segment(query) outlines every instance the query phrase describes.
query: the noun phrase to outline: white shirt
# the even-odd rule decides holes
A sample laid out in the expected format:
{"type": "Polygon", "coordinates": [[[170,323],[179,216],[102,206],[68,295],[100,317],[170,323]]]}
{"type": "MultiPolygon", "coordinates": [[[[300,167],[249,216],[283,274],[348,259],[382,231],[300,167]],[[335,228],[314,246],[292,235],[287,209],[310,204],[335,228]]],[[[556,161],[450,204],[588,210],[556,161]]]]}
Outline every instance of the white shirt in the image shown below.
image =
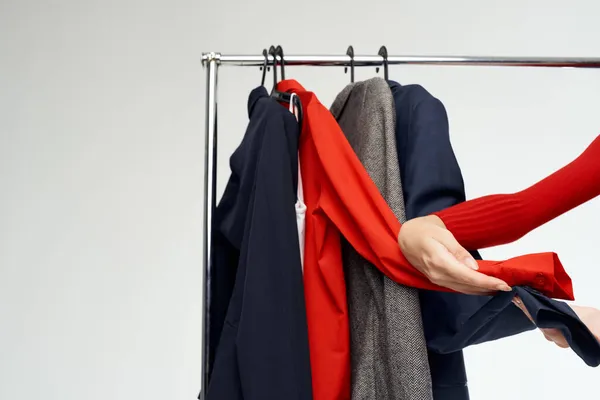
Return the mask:
{"type": "Polygon", "coordinates": [[[298,177],[297,196],[297,200],[295,206],[297,226],[298,232],[300,252],[302,272],[304,269],[304,258],[305,236],[305,224],[306,206],[304,202],[302,179],[301,173],[300,162],[298,157],[298,177]]]}
{"type": "MultiPolygon", "coordinates": [[[[306,206],[304,202],[303,189],[301,171],[300,159],[298,154],[298,175],[297,196],[297,200],[295,204],[296,218],[298,234],[301,263],[302,273],[304,269],[304,258],[305,236],[305,224],[306,206]]],[[[289,111],[298,119],[298,116],[295,111],[296,111],[293,104],[293,100],[296,95],[294,92],[290,99],[289,111]]]]}

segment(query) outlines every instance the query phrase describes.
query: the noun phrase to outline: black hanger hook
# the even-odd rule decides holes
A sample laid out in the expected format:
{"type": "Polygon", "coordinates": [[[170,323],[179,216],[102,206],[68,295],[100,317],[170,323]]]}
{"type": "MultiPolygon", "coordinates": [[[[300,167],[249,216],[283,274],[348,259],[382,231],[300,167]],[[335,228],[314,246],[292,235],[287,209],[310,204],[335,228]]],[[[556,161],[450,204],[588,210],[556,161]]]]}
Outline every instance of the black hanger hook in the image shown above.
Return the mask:
{"type": "Polygon", "coordinates": [[[268,55],[269,55],[273,57],[273,88],[275,88],[278,82],[277,75],[277,64],[276,49],[273,45],[269,47],[268,55]]]}
{"type": "MultiPolygon", "coordinates": [[[[350,56],[350,79],[351,83],[354,83],[354,50],[352,45],[350,45],[347,50],[346,55],[350,56]]],[[[348,67],[345,67],[344,72],[347,73],[348,67]]]]}
{"type": "MultiPolygon", "coordinates": [[[[386,46],[382,46],[379,50],[378,55],[382,57],[383,58],[384,76],[386,82],[389,78],[388,61],[388,52],[386,46]]],[[[379,68],[375,69],[378,73],[379,68]]]]}
{"type": "Polygon", "coordinates": [[[285,80],[285,64],[284,55],[283,51],[282,46],[278,45],[275,51],[275,54],[279,56],[281,61],[281,79],[284,80],[285,80]]]}
{"type": "Polygon", "coordinates": [[[268,64],[268,53],[266,47],[264,50],[263,48],[262,54],[264,58],[263,65],[263,66],[259,68],[263,71],[262,72],[261,86],[264,86],[265,83],[266,73],[269,69],[268,64]]]}

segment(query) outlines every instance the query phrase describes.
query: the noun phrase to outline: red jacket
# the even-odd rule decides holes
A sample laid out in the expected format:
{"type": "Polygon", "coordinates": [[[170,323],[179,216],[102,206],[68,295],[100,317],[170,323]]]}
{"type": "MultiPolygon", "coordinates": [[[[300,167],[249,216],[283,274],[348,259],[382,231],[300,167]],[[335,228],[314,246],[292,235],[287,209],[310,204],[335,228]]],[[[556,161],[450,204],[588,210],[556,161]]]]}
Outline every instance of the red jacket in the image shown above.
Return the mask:
{"type": "MultiPolygon", "coordinates": [[[[308,92],[296,81],[288,80],[278,83],[278,90],[296,93],[300,98],[304,112],[303,125],[299,147],[301,170],[307,209],[306,215],[304,280],[314,400],[350,400],[350,355],[348,314],[341,252],[340,235],[344,236],[357,252],[391,279],[401,284],[422,289],[449,291],[432,283],[406,260],[397,243],[400,224],[355,154],[331,113],[318,100],[312,92],[308,92]]],[[[544,253],[523,256],[504,261],[478,261],[480,272],[503,279],[508,285],[524,285],[534,287],[550,297],[573,299],[571,281],[555,253],[544,253]]]]}

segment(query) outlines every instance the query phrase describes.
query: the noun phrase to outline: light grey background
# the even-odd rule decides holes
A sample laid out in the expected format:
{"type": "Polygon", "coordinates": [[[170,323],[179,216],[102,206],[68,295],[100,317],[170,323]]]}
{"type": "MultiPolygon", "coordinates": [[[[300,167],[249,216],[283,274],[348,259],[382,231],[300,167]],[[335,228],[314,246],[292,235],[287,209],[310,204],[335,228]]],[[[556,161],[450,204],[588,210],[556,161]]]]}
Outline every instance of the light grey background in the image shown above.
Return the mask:
{"type": "MultiPolygon", "coordinates": [[[[201,51],[256,54],[271,44],[282,44],[287,53],[343,54],[350,43],[359,54],[375,54],[381,44],[387,44],[390,54],[554,56],[600,56],[599,2],[589,1],[380,1],[304,1],[300,2],[147,0],[57,1],[0,0],[0,400],[131,400],[194,399],[199,388],[201,320],[201,241],[204,93],[204,73],[199,64],[201,51]]],[[[521,189],[573,159],[599,133],[600,70],[457,67],[410,67],[391,67],[390,77],[403,83],[421,83],[446,104],[450,119],[452,140],[464,174],[469,197],[521,189]]],[[[597,371],[586,367],[574,354],[547,343],[538,331],[468,350],[467,357],[472,399],[597,399],[597,371]]],[[[597,221],[600,214],[600,202],[593,201],[537,230],[517,243],[483,252],[487,258],[499,259],[529,252],[556,250],[573,278],[579,303],[600,306],[597,221]]],[[[228,178],[228,157],[241,139],[247,119],[247,93],[259,83],[260,72],[253,68],[221,68],[219,75],[220,120],[219,188],[228,178]]],[[[327,105],[350,79],[341,69],[289,68],[288,76],[298,79],[327,105]]],[[[361,69],[358,78],[374,76],[374,69],[361,69]]]]}

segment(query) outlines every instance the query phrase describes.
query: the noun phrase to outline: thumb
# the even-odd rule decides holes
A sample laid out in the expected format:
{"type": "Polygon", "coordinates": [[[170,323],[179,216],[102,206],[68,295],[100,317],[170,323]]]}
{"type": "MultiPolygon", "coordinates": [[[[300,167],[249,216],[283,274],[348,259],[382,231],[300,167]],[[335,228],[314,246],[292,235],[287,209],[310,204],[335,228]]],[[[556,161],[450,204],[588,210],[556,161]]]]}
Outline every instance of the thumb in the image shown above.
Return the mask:
{"type": "Polygon", "coordinates": [[[458,242],[449,230],[441,229],[441,235],[439,235],[438,241],[461,263],[466,266],[474,270],[478,270],[479,269],[478,265],[476,261],[470,253],[462,246],[458,242]]]}

